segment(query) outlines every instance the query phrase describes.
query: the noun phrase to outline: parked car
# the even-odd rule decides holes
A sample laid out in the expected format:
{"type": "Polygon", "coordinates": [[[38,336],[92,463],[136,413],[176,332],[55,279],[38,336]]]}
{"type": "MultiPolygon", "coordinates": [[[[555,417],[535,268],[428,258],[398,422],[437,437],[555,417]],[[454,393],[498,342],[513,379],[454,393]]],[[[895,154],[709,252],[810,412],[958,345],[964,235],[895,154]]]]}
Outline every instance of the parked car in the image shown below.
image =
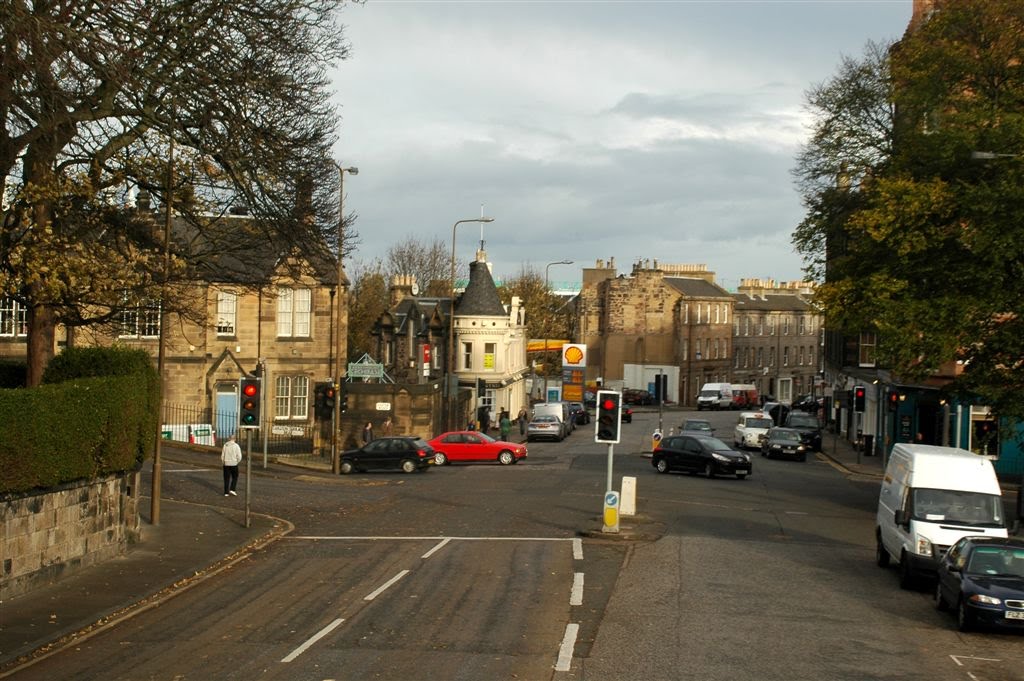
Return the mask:
{"type": "Polygon", "coordinates": [[[651,405],[655,402],[654,397],[649,391],[640,389],[625,389],[622,393],[622,400],[624,404],[643,406],[651,405]]]}
{"type": "Polygon", "coordinates": [[[959,629],[965,632],[982,625],[1024,629],[1024,540],[1015,538],[1002,538],[975,536],[967,536],[954,543],[945,553],[938,565],[934,600],[937,609],[955,608],[959,629]]]}
{"type": "Polygon", "coordinates": [[[540,414],[533,417],[530,421],[527,426],[526,436],[527,442],[543,439],[562,441],[566,436],[565,428],[561,420],[553,414],[540,414]]]}
{"type": "Polygon", "coordinates": [[[620,405],[621,418],[621,422],[626,423],[632,423],[633,413],[632,409],[624,405],[620,405]]]}
{"type": "Polygon", "coordinates": [[[707,419],[685,419],[680,428],[681,431],[692,431],[704,433],[708,435],[713,434],[715,430],[707,419]]]}
{"type": "Polygon", "coordinates": [[[799,431],[803,442],[814,451],[821,451],[822,445],[822,432],[820,424],[815,414],[799,411],[792,411],[787,416],[784,426],[799,431]]]}
{"type": "Polygon", "coordinates": [[[376,439],[360,448],[343,452],[340,457],[340,472],[344,474],[372,469],[399,470],[409,473],[424,469],[433,463],[435,455],[433,447],[421,438],[409,436],[395,436],[376,439]]]}
{"type": "Polygon", "coordinates": [[[591,415],[582,402],[570,402],[570,413],[571,417],[574,421],[575,425],[585,425],[591,423],[591,415]]]}
{"type": "Polygon", "coordinates": [[[525,445],[498,440],[484,433],[476,431],[452,431],[440,435],[429,441],[435,452],[434,463],[438,465],[444,465],[451,462],[498,462],[504,465],[514,464],[529,454],[525,445]]]}
{"type": "Polygon", "coordinates": [[[772,427],[768,432],[761,445],[761,455],[767,457],[790,457],[802,461],[806,461],[806,455],[809,448],[803,441],[799,431],[791,428],[779,427],[772,427]]]}
{"type": "Polygon", "coordinates": [[[667,473],[673,470],[682,470],[692,473],[703,472],[707,477],[711,478],[718,474],[725,475],[734,475],[741,480],[752,472],[752,463],[749,455],[734,450],[718,438],[691,434],[683,434],[663,438],[652,454],[652,464],[659,473],[667,473]]]}

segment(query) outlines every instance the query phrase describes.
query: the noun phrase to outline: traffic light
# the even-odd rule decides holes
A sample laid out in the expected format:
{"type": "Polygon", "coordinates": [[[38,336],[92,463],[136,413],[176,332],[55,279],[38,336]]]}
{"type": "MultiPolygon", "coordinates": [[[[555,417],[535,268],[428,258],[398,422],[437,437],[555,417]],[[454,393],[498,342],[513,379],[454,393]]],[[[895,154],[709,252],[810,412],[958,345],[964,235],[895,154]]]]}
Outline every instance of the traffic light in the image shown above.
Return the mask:
{"type": "Polygon", "coordinates": [[[348,394],[342,390],[340,397],[339,409],[339,413],[345,413],[348,408],[348,394]]]}
{"type": "Polygon", "coordinates": [[[333,417],[334,404],[336,397],[336,388],[329,382],[320,382],[315,385],[314,414],[317,421],[330,421],[333,417]]]}
{"type": "Polygon", "coordinates": [[[899,399],[899,394],[897,390],[891,389],[887,395],[887,403],[890,411],[895,411],[898,409],[899,399]]]}
{"type": "Polygon", "coordinates": [[[597,415],[595,429],[595,442],[613,444],[620,442],[621,406],[622,395],[618,392],[612,391],[598,391],[596,403],[597,407],[597,415]]]}
{"type": "Polygon", "coordinates": [[[853,389],[853,396],[854,412],[862,413],[865,411],[866,401],[866,390],[864,386],[860,385],[855,385],[853,389]]]}
{"type": "Polygon", "coordinates": [[[262,402],[261,379],[257,378],[242,378],[239,382],[240,405],[239,412],[239,428],[259,429],[261,422],[261,406],[262,402]]]}

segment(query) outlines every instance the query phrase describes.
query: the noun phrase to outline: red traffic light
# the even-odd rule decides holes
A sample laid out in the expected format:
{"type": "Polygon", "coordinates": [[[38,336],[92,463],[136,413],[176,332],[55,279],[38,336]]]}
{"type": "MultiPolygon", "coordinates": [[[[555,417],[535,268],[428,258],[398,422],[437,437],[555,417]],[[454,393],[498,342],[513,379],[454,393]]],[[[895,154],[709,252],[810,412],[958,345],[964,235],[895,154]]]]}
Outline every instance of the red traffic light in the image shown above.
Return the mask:
{"type": "Polygon", "coordinates": [[[611,410],[615,409],[617,405],[615,401],[611,399],[606,398],[602,403],[601,408],[605,410],[611,410]]]}
{"type": "Polygon", "coordinates": [[[865,396],[865,390],[862,388],[858,388],[856,391],[856,397],[860,398],[865,396]]]}
{"type": "Polygon", "coordinates": [[[255,396],[258,392],[258,385],[253,382],[247,382],[243,387],[243,394],[249,397],[255,396]]]}

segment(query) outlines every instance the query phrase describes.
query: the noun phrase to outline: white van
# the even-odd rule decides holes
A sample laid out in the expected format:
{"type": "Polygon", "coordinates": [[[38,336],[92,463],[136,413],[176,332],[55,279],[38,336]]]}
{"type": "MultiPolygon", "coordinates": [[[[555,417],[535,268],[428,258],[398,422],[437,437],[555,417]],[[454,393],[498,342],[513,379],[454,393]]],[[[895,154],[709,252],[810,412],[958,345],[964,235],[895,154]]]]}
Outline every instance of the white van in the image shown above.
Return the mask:
{"type": "Polygon", "coordinates": [[[740,412],[734,431],[734,444],[737,449],[749,448],[761,448],[761,437],[766,437],[769,430],[774,424],[770,415],[764,412],[758,411],[756,412],[740,412]]]}
{"type": "Polygon", "coordinates": [[[698,411],[706,408],[714,410],[721,409],[728,409],[732,407],[733,399],[733,392],[731,384],[727,383],[705,383],[701,389],[697,397],[697,405],[698,411]]]}
{"type": "Polygon", "coordinates": [[[568,436],[576,428],[571,417],[569,402],[546,402],[533,405],[533,415],[552,415],[559,419],[562,425],[564,436],[568,436]]]}
{"type": "Polygon", "coordinates": [[[887,567],[892,559],[899,562],[901,588],[912,588],[920,575],[934,577],[938,561],[949,546],[964,536],[975,535],[1007,538],[1001,490],[993,466],[988,459],[959,448],[903,443],[894,446],[881,486],[876,521],[876,562],[881,567],[887,567]]]}

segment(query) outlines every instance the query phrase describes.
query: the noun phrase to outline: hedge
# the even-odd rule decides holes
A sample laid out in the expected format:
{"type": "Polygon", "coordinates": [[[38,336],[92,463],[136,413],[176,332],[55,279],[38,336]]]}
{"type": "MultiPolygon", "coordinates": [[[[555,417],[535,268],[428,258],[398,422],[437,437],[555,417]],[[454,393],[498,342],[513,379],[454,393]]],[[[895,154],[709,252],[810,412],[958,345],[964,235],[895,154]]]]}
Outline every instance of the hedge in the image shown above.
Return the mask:
{"type": "Polygon", "coordinates": [[[59,383],[47,383],[32,389],[0,390],[0,494],[14,494],[53,487],[68,482],[138,469],[152,450],[155,441],[159,403],[159,379],[146,352],[144,364],[139,364],[139,351],[120,351],[121,362],[107,354],[107,349],[66,351],[50,362],[57,365],[53,372],[48,368],[43,380],[72,375],[75,367],[94,376],[71,378],[59,383]],[[95,376],[96,371],[122,375],[95,376]]]}

